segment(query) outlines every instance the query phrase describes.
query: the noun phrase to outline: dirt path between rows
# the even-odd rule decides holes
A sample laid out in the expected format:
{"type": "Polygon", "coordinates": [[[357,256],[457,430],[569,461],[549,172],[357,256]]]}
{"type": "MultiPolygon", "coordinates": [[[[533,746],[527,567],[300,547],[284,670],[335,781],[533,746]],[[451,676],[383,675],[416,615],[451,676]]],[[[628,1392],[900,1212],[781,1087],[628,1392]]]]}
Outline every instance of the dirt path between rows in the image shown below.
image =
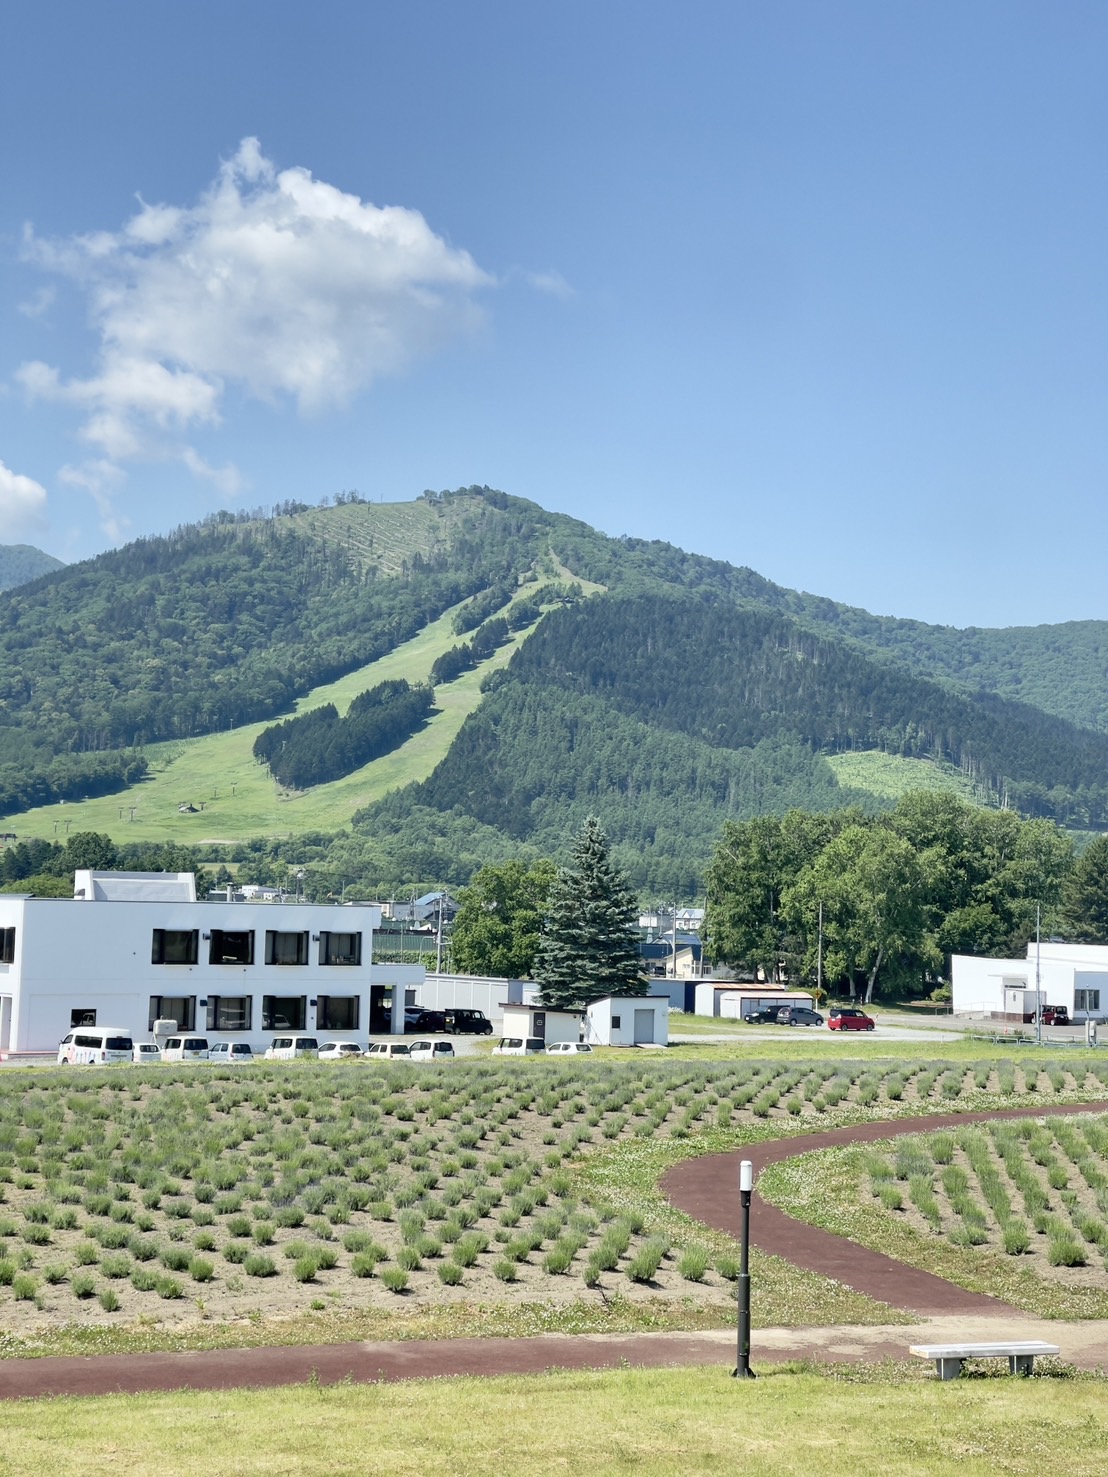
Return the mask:
{"type": "MultiPolygon", "coordinates": [[[[175,1353],[0,1360],[0,1399],[184,1390],[217,1390],[305,1383],[370,1382],[448,1376],[541,1373],[549,1370],[679,1366],[733,1363],[734,1335],[721,1332],[366,1342],[175,1353]]],[[[751,1223],[752,1243],[791,1262],[840,1281],[876,1299],[922,1316],[928,1325],[755,1330],[755,1359],[841,1360],[904,1358],[908,1344],[947,1328],[965,1330],[968,1320],[996,1319],[997,1337],[1047,1338],[1062,1344],[1063,1357],[1090,1369],[1108,1366],[1108,1326],[1101,1324],[1044,1325],[999,1300],[970,1292],[794,1219],[759,1199],[751,1223]]],[[[684,1162],[664,1175],[661,1188],[681,1210],[733,1235],[739,1234],[737,1178],[740,1159],[750,1158],[756,1171],[796,1155],[841,1144],[868,1142],[992,1119],[1108,1111],[1108,1102],[899,1119],[789,1137],[684,1162]]]]}

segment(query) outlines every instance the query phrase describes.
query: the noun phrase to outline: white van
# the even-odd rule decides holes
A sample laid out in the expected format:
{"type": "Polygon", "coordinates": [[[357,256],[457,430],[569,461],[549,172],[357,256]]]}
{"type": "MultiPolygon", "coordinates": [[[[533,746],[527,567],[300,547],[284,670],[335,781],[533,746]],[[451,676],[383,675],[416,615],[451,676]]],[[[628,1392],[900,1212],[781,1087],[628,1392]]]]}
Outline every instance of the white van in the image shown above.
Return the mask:
{"type": "Polygon", "coordinates": [[[133,1059],[135,1063],[148,1065],[159,1063],[161,1059],[161,1049],[157,1042],[153,1041],[134,1042],[133,1051],[133,1059]]]}
{"type": "Polygon", "coordinates": [[[389,1041],[369,1044],[363,1055],[372,1061],[410,1060],[410,1048],[408,1044],[403,1042],[389,1041]]]}
{"type": "Polygon", "coordinates": [[[120,1027],[89,1027],[74,1030],[64,1037],[58,1048],[57,1063],[75,1065],[109,1064],[131,1062],[133,1050],[133,1041],[130,1033],[120,1027]]]}
{"type": "Polygon", "coordinates": [[[503,1055],[516,1055],[520,1056],[545,1054],[546,1048],[545,1040],[533,1037],[526,1038],[506,1037],[500,1039],[497,1045],[493,1047],[492,1054],[503,1055]]]}
{"type": "Polygon", "coordinates": [[[271,1060],[284,1060],[302,1057],[318,1057],[318,1038],[300,1035],[274,1037],[265,1052],[265,1058],[271,1060]]]}
{"type": "Polygon", "coordinates": [[[209,1056],[208,1040],[204,1037],[190,1036],[172,1036],[167,1039],[162,1054],[163,1061],[169,1063],[207,1060],[209,1056]]]}

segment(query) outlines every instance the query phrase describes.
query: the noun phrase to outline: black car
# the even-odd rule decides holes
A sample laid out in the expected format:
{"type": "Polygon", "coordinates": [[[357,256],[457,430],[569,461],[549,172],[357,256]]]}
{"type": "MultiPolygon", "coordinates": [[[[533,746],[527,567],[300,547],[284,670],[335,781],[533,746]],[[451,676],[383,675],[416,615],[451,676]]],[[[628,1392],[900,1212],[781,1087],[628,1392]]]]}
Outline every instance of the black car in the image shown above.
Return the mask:
{"type": "Polygon", "coordinates": [[[449,1008],[442,1012],[445,1025],[440,1028],[456,1034],[492,1035],[492,1024],[482,1010],[469,1008],[449,1008]]]}
{"type": "Polygon", "coordinates": [[[745,1023],[758,1025],[771,1024],[776,1024],[781,1007],[777,1006],[750,1012],[742,1017],[745,1023]]]}
{"type": "Polygon", "coordinates": [[[443,1013],[439,1011],[410,1007],[405,1009],[405,1016],[404,1027],[405,1034],[424,1034],[444,1031],[446,1027],[445,1019],[443,1013]]]}
{"type": "Polygon", "coordinates": [[[810,1008],[797,1006],[787,1006],[779,1009],[777,1013],[777,1023],[781,1025],[798,1026],[822,1026],[825,1018],[818,1012],[810,1008]]]}

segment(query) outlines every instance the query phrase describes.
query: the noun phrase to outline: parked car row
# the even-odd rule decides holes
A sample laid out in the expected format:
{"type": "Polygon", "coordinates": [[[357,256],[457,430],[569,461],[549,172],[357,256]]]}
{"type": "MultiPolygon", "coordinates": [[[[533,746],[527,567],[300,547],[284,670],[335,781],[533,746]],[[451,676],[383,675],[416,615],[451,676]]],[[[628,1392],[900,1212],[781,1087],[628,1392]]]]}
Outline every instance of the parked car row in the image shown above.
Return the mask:
{"type": "Polygon", "coordinates": [[[528,1038],[504,1037],[499,1040],[492,1050],[493,1055],[516,1055],[520,1056],[544,1054],[555,1055],[578,1054],[588,1054],[592,1052],[591,1045],[581,1042],[560,1042],[547,1045],[542,1038],[532,1037],[528,1038]]]}
{"type": "Polygon", "coordinates": [[[415,1060],[441,1060],[453,1058],[455,1050],[449,1041],[420,1040],[410,1043],[393,1041],[369,1044],[368,1048],[357,1042],[327,1040],[321,1044],[316,1037],[296,1035],[274,1037],[263,1054],[256,1053],[248,1042],[210,1041],[204,1036],[171,1036],[161,1045],[155,1041],[135,1041],[122,1027],[71,1031],[58,1046],[57,1064],[86,1065],[132,1062],[141,1064],[197,1062],[248,1063],[264,1055],[265,1060],[286,1060],[311,1057],[324,1061],[342,1061],[363,1058],[401,1058],[415,1060]]]}
{"type": "MultiPolygon", "coordinates": [[[[747,1024],[771,1024],[797,1026],[823,1026],[826,1018],[819,1012],[808,1007],[797,1005],[769,1007],[749,1014],[743,1018],[747,1024]]],[[[830,1017],[826,1022],[830,1030],[844,1031],[851,1030],[873,1031],[876,1022],[863,1010],[853,1007],[833,1007],[830,1011],[830,1017]]]]}
{"type": "Polygon", "coordinates": [[[406,1034],[425,1034],[439,1032],[447,1032],[452,1034],[492,1035],[492,1024],[482,1010],[467,1008],[426,1009],[421,1007],[405,1007],[404,1030],[406,1034]]]}

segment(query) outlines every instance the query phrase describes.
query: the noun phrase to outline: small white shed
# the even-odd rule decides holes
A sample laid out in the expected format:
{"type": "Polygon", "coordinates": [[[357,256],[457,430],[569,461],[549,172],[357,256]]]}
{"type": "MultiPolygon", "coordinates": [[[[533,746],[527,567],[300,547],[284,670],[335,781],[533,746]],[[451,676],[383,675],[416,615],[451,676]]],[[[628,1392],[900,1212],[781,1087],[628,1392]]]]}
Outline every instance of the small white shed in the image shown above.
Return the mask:
{"type": "Polygon", "coordinates": [[[648,996],[608,996],[591,1003],[585,1011],[585,1040],[590,1044],[620,1046],[668,1045],[668,1033],[670,1000],[668,995],[648,996]]]}
{"type": "Polygon", "coordinates": [[[578,1042],[581,1038],[582,1012],[550,1009],[532,1004],[501,1003],[502,1019],[502,1037],[529,1037],[541,1039],[548,1045],[560,1042],[578,1042]]]}

